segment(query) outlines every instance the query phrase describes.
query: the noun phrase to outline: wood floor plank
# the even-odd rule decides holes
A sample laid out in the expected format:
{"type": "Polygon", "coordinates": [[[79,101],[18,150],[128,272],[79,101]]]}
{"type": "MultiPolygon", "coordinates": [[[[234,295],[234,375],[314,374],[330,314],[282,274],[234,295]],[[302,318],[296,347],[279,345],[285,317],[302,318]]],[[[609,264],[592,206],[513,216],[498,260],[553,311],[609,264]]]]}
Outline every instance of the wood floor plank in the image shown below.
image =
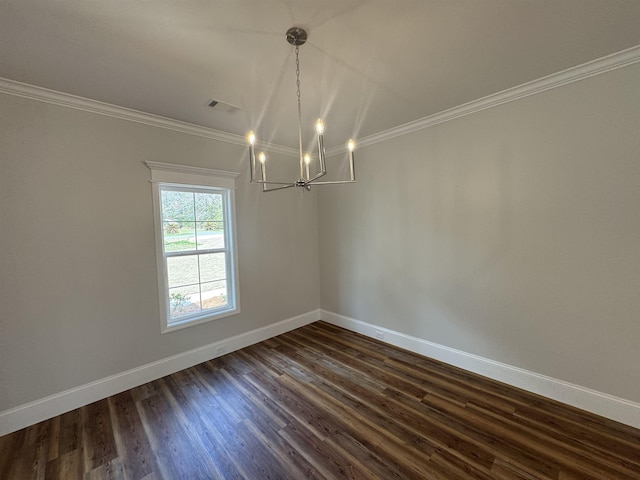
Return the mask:
{"type": "Polygon", "coordinates": [[[467,410],[471,411],[500,427],[504,431],[508,432],[512,439],[516,434],[521,438],[527,438],[526,444],[530,449],[532,444],[544,446],[533,450],[538,451],[542,448],[549,448],[553,450],[553,456],[561,455],[569,458],[568,462],[583,466],[582,474],[594,473],[603,477],[614,475],[640,475],[640,466],[620,458],[612,458],[609,452],[606,452],[587,443],[581,442],[560,432],[554,432],[550,434],[546,431],[542,431],[523,421],[518,416],[502,417],[471,404],[467,410]]]}
{"type": "MultiPolygon", "coordinates": [[[[66,479],[79,479],[84,478],[82,464],[82,453],[81,449],[76,449],[67,452],[51,461],[47,463],[46,472],[46,478],[63,480],[66,479]]],[[[23,477],[19,476],[11,476],[7,478],[13,479],[32,478],[27,476],[23,477]]]]}
{"type": "Polygon", "coordinates": [[[156,470],[153,452],[151,446],[145,433],[143,425],[135,405],[134,398],[129,390],[107,399],[117,453],[123,466],[124,477],[128,479],[135,479],[144,478],[156,470]]]}
{"type": "Polygon", "coordinates": [[[108,402],[95,402],[80,408],[80,412],[83,458],[84,473],[86,473],[110,462],[116,458],[117,454],[114,437],[111,424],[108,402]]]}
{"type": "Polygon", "coordinates": [[[56,458],[60,457],[71,451],[75,451],[80,447],[81,441],[80,409],[76,409],[60,416],[60,433],[58,439],[58,448],[57,446],[58,455],[56,458]]]}
{"type": "Polygon", "coordinates": [[[368,448],[372,455],[382,458],[386,463],[402,473],[403,478],[428,478],[429,468],[428,464],[429,458],[437,448],[433,442],[404,428],[389,417],[362,403],[340,390],[336,389],[325,383],[320,382],[307,385],[306,392],[319,402],[320,410],[330,414],[339,425],[332,431],[336,433],[345,432],[361,444],[368,448]]]}
{"type": "Polygon", "coordinates": [[[32,474],[31,465],[34,454],[33,450],[34,446],[31,441],[31,437],[30,433],[33,427],[29,427],[13,434],[13,438],[2,441],[2,443],[6,449],[2,452],[8,452],[19,451],[25,453],[17,458],[11,458],[11,453],[7,453],[6,459],[4,458],[3,478],[14,478],[27,477],[32,474]]]}
{"type": "Polygon", "coordinates": [[[233,453],[241,449],[241,445],[236,435],[236,426],[240,420],[232,416],[223,408],[224,402],[221,401],[220,395],[211,396],[206,379],[195,372],[191,371],[195,378],[200,378],[203,388],[192,389],[188,394],[189,402],[184,408],[193,408],[192,421],[197,424],[198,432],[202,442],[216,464],[218,472],[226,479],[241,479],[248,478],[241,459],[233,453]]]}
{"type": "Polygon", "coordinates": [[[503,438],[508,437],[511,444],[522,451],[530,451],[539,459],[544,459],[549,463],[560,469],[560,465],[567,463],[588,478],[591,473],[594,478],[608,478],[611,474],[606,465],[590,464],[588,457],[574,457],[568,449],[564,447],[549,436],[545,436],[545,441],[540,441],[540,437],[518,428],[515,424],[511,423],[510,428],[506,427],[504,423],[494,418],[484,418],[478,415],[473,415],[469,410],[450,405],[440,400],[436,401],[434,397],[426,397],[423,401],[428,402],[433,406],[438,406],[448,417],[458,418],[477,427],[482,422],[482,429],[490,432],[497,438],[503,438]]]}
{"type": "Polygon", "coordinates": [[[121,459],[116,457],[112,460],[108,461],[89,471],[84,474],[84,480],[126,480],[124,469],[121,459]]]}
{"type": "Polygon", "coordinates": [[[256,440],[268,448],[275,461],[280,465],[284,466],[287,473],[292,479],[313,479],[320,478],[311,465],[300,453],[287,444],[279,434],[272,434],[271,430],[264,428],[264,425],[256,424],[251,421],[247,421],[246,425],[249,432],[256,440]]]}
{"type": "MultiPolygon", "coordinates": [[[[383,422],[382,418],[388,415],[396,419],[402,419],[411,417],[411,413],[398,404],[393,404],[384,400],[383,396],[376,396],[374,392],[365,389],[360,385],[352,381],[348,375],[344,377],[336,374],[328,368],[324,368],[318,364],[317,358],[314,358],[315,364],[307,363],[307,367],[315,370],[325,383],[330,383],[349,395],[366,403],[359,406],[359,413],[368,412],[370,418],[377,422],[383,422]]],[[[437,426],[431,428],[430,437],[438,439],[434,446],[448,447],[447,443],[456,445],[458,451],[466,451],[470,461],[478,461],[483,456],[484,467],[488,468],[493,461],[494,457],[483,453],[474,445],[468,442],[463,436],[457,435],[450,430],[446,432],[442,430],[433,431],[437,426]]],[[[393,428],[400,424],[404,424],[405,430],[401,433],[405,435],[409,432],[416,434],[411,425],[415,418],[410,421],[397,423],[389,427],[393,428]]],[[[412,388],[408,393],[410,397],[414,396],[412,388]]],[[[393,387],[388,387],[397,390],[397,384],[393,382],[393,387]]],[[[303,361],[302,356],[298,356],[298,360],[303,361]]]]}
{"type": "Polygon", "coordinates": [[[64,479],[165,480],[184,479],[272,479],[491,480],[640,480],[640,430],[635,429],[322,322],[315,323],[165,377],[0,438],[0,480],[64,479]]]}
{"type": "Polygon", "coordinates": [[[187,431],[191,427],[182,423],[182,419],[173,409],[167,397],[159,392],[159,393],[143,400],[137,404],[144,428],[154,452],[156,461],[159,467],[160,473],[165,479],[184,478],[203,479],[212,478],[213,472],[206,459],[199,455],[199,446],[192,443],[192,438],[187,431]]]}

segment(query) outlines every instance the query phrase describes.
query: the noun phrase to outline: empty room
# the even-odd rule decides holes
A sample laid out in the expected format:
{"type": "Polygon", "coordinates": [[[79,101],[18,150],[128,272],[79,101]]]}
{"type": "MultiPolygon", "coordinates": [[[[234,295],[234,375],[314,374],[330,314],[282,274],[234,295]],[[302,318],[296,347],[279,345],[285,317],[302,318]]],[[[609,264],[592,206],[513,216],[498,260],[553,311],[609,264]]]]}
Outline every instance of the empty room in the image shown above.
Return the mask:
{"type": "Polygon", "coordinates": [[[640,479],[640,0],[0,0],[0,479],[164,479],[640,479]]]}

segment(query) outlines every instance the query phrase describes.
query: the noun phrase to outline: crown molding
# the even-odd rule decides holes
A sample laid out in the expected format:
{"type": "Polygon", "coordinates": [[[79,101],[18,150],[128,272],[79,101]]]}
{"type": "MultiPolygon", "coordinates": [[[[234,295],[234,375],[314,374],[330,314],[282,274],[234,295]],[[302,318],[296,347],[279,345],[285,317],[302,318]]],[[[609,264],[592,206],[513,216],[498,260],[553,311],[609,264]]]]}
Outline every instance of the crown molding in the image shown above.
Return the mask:
{"type": "MultiPolygon", "coordinates": [[[[585,79],[640,62],[640,45],[540,78],[467,103],[357,140],[358,147],[364,147],[423,129],[483,110],[585,79]]],[[[246,146],[246,139],[242,136],[139,111],[48,89],[23,83],[0,77],[0,93],[4,93],[135,122],[242,146],[246,146]]],[[[273,153],[297,157],[299,152],[295,149],[274,144],[259,144],[261,148],[273,153]]],[[[347,152],[344,145],[327,149],[327,157],[347,152]]]]}
{"type": "MultiPolygon", "coordinates": [[[[363,138],[357,139],[357,146],[362,147],[371,145],[429,127],[506,103],[585,79],[640,62],[640,45],[639,45],[541,78],[470,102],[378,133],[363,138]]],[[[345,153],[347,148],[341,146],[327,150],[327,156],[345,153]]]]}
{"type": "MultiPolygon", "coordinates": [[[[20,82],[0,77],[0,93],[12,95],[34,100],[116,118],[202,137],[236,145],[247,146],[246,138],[242,136],[152,114],[107,103],[20,82]]],[[[290,156],[298,156],[297,149],[271,144],[260,144],[260,147],[270,152],[290,156]]]]}

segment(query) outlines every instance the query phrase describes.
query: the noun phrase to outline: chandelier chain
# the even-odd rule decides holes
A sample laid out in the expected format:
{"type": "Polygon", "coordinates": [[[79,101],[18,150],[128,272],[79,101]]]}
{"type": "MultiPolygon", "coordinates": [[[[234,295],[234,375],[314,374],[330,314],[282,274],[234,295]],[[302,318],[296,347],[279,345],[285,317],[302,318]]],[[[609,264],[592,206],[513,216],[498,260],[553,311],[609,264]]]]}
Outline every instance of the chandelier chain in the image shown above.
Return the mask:
{"type": "Polygon", "coordinates": [[[300,163],[301,177],[303,174],[303,168],[302,164],[303,160],[302,133],[302,126],[301,103],[300,78],[299,57],[299,47],[297,44],[295,48],[296,64],[296,76],[297,98],[298,120],[299,147],[300,163]]]}

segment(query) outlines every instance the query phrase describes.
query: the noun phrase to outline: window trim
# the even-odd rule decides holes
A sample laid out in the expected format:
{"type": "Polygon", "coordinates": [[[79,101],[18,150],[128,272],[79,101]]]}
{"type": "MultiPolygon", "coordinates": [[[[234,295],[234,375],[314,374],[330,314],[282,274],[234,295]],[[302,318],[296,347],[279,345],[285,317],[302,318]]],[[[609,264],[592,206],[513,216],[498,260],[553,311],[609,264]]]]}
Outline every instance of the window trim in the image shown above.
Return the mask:
{"type": "Polygon", "coordinates": [[[154,221],[154,229],[161,330],[162,334],[234,315],[240,313],[240,301],[238,273],[236,212],[235,205],[235,181],[240,173],[147,161],[145,163],[151,171],[154,221]],[[184,188],[201,189],[215,188],[223,191],[226,198],[226,203],[225,215],[228,223],[225,227],[225,240],[229,246],[229,255],[227,261],[229,265],[227,298],[229,302],[233,301],[229,308],[220,311],[210,310],[202,314],[182,321],[170,322],[169,312],[168,279],[164,252],[162,231],[163,225],[160,198],[160,186],[184,188]]]}

